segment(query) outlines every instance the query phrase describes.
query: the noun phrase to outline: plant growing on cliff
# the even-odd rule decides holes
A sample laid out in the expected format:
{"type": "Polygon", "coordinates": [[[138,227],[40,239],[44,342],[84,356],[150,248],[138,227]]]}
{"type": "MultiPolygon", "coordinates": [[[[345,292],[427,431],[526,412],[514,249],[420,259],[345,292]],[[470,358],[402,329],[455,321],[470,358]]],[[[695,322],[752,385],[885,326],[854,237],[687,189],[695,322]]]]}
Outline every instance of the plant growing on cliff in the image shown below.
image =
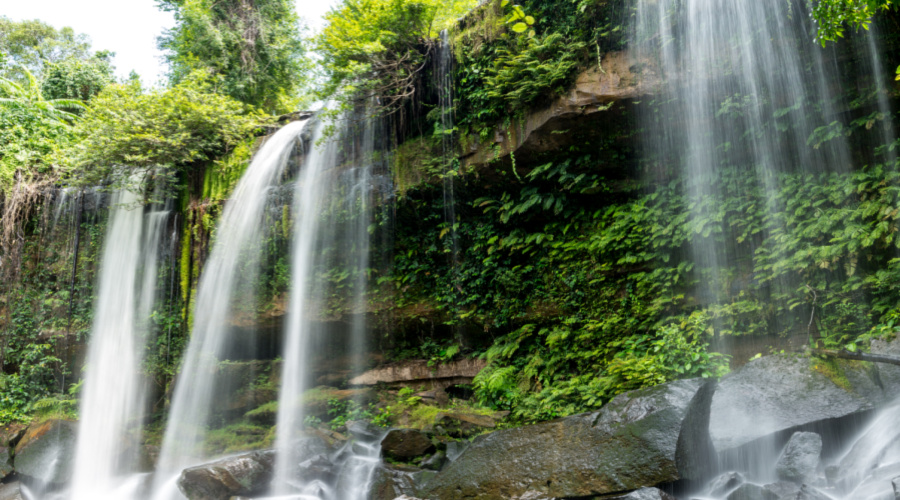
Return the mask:
{"type": "Polygon", "coordinates": [[[123,183],[134,171],[155,172],[159,175],[178,176],[192,173],[194,168],[223,156],[270,119],[267,116],[229,97],[216,93],[216,82],[201,71],[172,88],[145,92],[135,83],[109,86],[94,99],[75,130],[80,142],[63,152],[71,181],[89,185],[99,184],[115,173],[123,183]]]}

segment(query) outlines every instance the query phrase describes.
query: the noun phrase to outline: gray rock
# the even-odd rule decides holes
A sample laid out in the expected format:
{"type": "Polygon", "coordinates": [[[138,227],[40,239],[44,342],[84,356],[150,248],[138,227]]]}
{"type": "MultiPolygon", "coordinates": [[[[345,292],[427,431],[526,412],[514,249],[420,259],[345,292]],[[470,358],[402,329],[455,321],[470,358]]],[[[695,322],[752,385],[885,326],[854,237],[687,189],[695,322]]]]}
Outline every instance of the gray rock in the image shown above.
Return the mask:
{"type": "Polygon", "coordinates": [[[796,483],[785,481],[780,481],[775,483],[765,485],[765,489],[775,494],[777,498],[785,500],[790,499],[796,499],[797,494],[800,492],[800,486],[796,483]]]}
{"type": "Polygon", "coordinates": [[[14,471],[12,463],[12,459],[11,452],[10,448],[6,446],[0,446],[0,480],[6,477],[14,471]]]}
{"type": "Polygon", "coordinates": [[[393,460],[402,461],[406,461],[432,453],[436,449],[430,438],[422,432],[414,429],[393,429],[386,434],[381,443],[381,449],[384,456],[393,460]]]}
{"type": "Polygon", "coordinates": [[[439,450],[429,457],[422,461],[420,465],[421,468],[437,471],[439,471],[447,461],[445,452],[439,450]]]}
{"type": "Polygon", "coordinates": [[[189,500],[218,500],[235,496],[252,496],[265,493],[269,488],[273,475],[275,451],[262,451],[242,454],[183,470],[177,483],[180,490],[189,500]]]}
{"type": "Polygon", "coordinates": [[[900,476],[899,476],[892,479],[891,482],[895,500],[900,500],[900,476]]]}
{"type": "Polygon", "coordinates": [[[651,487],[646,487],[631,492],[622,496],[611,497],[611,500],[675,500],[675,498],[663,491],[659,489],[651,487]]]}
{"type": "Polygon", "coordinates": [[[17,444],[14,457],[14,467],[20,475],[44,484],[62,484],[67,482],[71,477],[73,469],[72,464],[76,443],[77,423],[64,420],[49,420],[40,424],[29,427],[25,434],[17,444]]]}
{"type": "Polygon", "coordinates": [[[812,487],[807,485],[802,485],[798,494],[794,498],[797,500],[832,500],[831,497],[812,487]]]}
{"type": "Polygon", "coordinates": [[[355,438],[367,441],[374,441],[376,440],[385,433],[385,429],[365,421],[360,421],[355,421],[347,422],[346,427],[349,434],[355,438]]]}
{"type": "Polygon", "coordinates": [[[598,411],[569,417],[550,422],[499,431],[478,437],[458,458],[447,465],[426,487],[421,496],[443,500],[468,499],[490,500],[517,497],[529,491],[539,491],[553,497],[585,497],[634,490],[645,486],[683,479],[699,479],[713,464],[707,429],[704,425],[715,384],[696,379],[678,381],[620,395],[598,411]]]}
{"type": "Polygon", "coordinates": [[[740,473],[732,471],[722,474],[714,479],[710,484],[709,489],[709,495],[715,497],[721,497],[745,482],[745,478],[740,473]]]}
{"type": "Polygon", "coordinates": [[[27,500],[21,488],[21,483],[17,482],[11,482],[13,483],[0,484],[0,500],[27,500]]]}
{"type": "Polygon", "coordinates": [[[799,483],[805,482],[814,477],[819,465],[823,443],[820,435],[812,432],[797,432],[792,435],[775,465],[776,473],[780,479],[799,483]]]}
{"type": "Polygon", "coordinates": [[[468,441],[452,441],[446,444],[446,456],[449,461],[455,461],[471,443],[468,441]]]}
{"type": "Polygon", "coordinates": [[[295,475],[300,481],[305,482],[320,481],[327,484],[333,481],[337,473],[335,469],[335,465],[326,455],[318,455],[305,460],[298,464],[295,475]]]}
{"type": "Polygon", "coordinates": [[[749,483],[744,483],[726,497],[727,500],[779,500],[779,498],[772,492],[758,485],[749,483]]]}
{"type": "Polygon", "coordinates": [[[739,370],[728,375],[721,380],[713,400],[710,416],[710,434],[716,450],[720,452],[734,449],[763,437],[801,426],[836,418],[860,414],[874,408],[876,403],[863,395],[878,392],[873,386],[878,386],[871,378],[856,377],[850,384],[855,384],[850,391],[838,386],[824,374],[811,369],[809,359],[791,356],[767,356],[751,361],[739,370]]]}
{"type": "Polygon", "coordinates": [[[409,467],[396,466],[385,464],[379,464],[373,472],[371,487],[369,493],[369,500],[393,500],[402,496],[407,496],[415,498],[417,495],[417,483],[414,475],[419,471],[417,468],[409,467]]]}

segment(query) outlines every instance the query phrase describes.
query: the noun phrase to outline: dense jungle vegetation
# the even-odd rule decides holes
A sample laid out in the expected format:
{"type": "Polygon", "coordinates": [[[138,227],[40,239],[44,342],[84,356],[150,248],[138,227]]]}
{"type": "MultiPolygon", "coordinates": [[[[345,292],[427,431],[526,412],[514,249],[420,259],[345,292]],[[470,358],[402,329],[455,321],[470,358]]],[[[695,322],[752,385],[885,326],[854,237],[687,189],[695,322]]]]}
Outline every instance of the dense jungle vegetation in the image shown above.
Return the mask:
{"type": "MultiPolygon", "coordinates": [[[[170,65],[167,84],[150,88],[135,75],[121,82],[113,76],[114,53],[93,50],[87,36],[39,22],[0,18],[0,353],[0,423],[28,419],[44,411],[75,413],[82,346],[90,334],[93,286],[104,232],[104,207],[92,193],[126,186],[144,193],[148,202],[175,201],[177,239],[160,268],[160,303],[152,318],[154,339],[146,355],[145,372],[155,383],[160,414],[190,329],[192,300],[221,209],[262,137],[308,102],[331,101],[330,117],[374,101],[373,116],[388,128],[396,196],[371,227],[382,234],[369,275],[370,313],[387,359],[424,358],[436,363],[471,356],[488,360],[471,389],[480,406],[509,411],[512,424],[549,419],[597,407],[621,392],[684,377],[717,377],[729,371],[729,357],[716,351],[715,343],[732,336],[809,335],[811,343],[851,349],[864,348],[866,339],[900,329],[900,191],[893,147],[874,136],[886,117],[876,114],[872,89],[852,88],[845,123],[820,128],[808,141],[811,148],[837,137],[851,137],[863,168],[839,174],[783,174],[775,201],[765,199],[736,145],[714,180],[723,196],[705,200],[701,219],[684,193],[687,180],[669,172],[651,183],[643,175],[656,166],[641,162],[633,151],[641,133],[631,103],[615,103],[600,137],[575,141],[566,149],[524,159],[514,155],[468,166],[460,154],[519,124],[525,115],[564,94],[583,70],[600,67],[603,54],[627,49],[632,2],[604,0],[450,0],[339,0],[317,34],[302,27],[289,0],[160,0],[159,7],[175,14],[176,26],[158,39],[170,65]],[[728,248],[735,266],[724,270],[715,304],[697,297],[698,282],[710,279],[710,270],[690,259],[688,247],[696,239],[714,239],[728,248]],[[442,29],[452,45],[452,109],[440,108],[444,90],[434,85],[442,29]],[[446,181],[455,183],[455,219],[447,218],[446,181]],[[62,192],[79,208],[57,215],[62,192]]],[[[897,10],[885,0],[820,0],[810,6],[819,23],[818,41],[839,45],[855,31],[878,25],[888,64],[897,65],[897,10]]],[[[287,206],[272,215],[254,314],[276,311],[287,290],[291,217],[287,206]]],[[[715,119],[725,121],[740,111],[740,102],[726,101],[715,119]]],[[[774,113],[769,127],[789,126],[782,118],[796,109],[774,113]]],[[[336,271],[322,279],[348,280],[336,271]]],[[[348,313],[337,303],[328,315],[348,313]]]]}

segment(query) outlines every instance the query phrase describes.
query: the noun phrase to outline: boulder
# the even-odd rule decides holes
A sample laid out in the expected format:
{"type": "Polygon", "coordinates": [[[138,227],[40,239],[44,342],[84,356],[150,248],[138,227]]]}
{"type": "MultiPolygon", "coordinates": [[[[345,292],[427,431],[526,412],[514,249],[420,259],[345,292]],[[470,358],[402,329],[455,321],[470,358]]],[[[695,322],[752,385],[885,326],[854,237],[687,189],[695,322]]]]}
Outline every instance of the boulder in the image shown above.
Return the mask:
{"type": "Polygon", "coordinates": [[[720,452],[733,450],[764,437],[836,418],[858,415],[873,409],[876,403],[863,394],[881,393],[874,379],[854,376],[849,389],[840,386],[823,373],[812,369],[809,358],[790,356],[766,356],[749,362],[745,366],[722,379],[713,399],[710,417],[710,434],[716,450],[720,452]]]}
{"type": "Polygon", "coordinates": [[[772,492],[759,485],[748,483],[744,483],[732,492],[726,497],[726,500],[779,500],[779,497],[772,492]]]}
{"type": "Polygon", "coordinates": [[[895,500],[900,500],[900,476],[893,478],[891,481],[892,488],[894,495],[895,500]]]}
{"type": "Polygon", "coordinates": [[[775,465],[776,473],[780,479],[800,483],[806,482],[814,477],[819,465],[823,443],[820,435],[812,432],[796,432],[791,437],[775,465]]]}
{"type": "Polygon", "coordinates": [[[513,498],[531,491],[538,491],[552,497],[583,497],[616,493],[683,479],[700,479],[713,462],[707,429],[709,405],[715,385],[699,379],[677,381],[620,395],[596,412],[582,414],[534,425],[498,431],[477,437],[465,451],[428,482],[420,496],[445,500],[468,498],[484,500],[513,498]]]}
{"type": "Polygon", "coordinates": [[[792,497],[792,500],[832,500],[831,497],[812,487],[804,484],[800,488],[800,490],[795,497],[792,497]]]}
{"type": "Polygon", "coordinates": [[[467,438],[484,432],[491,429],[496,428],[496,421],[489,416],[480,414],[448,411],[449,412],[441,412],[436,415],[432,427],[435,431],[441,434],[458,438],[467,438]]]}
{"type": "Polygon", "coordinates": [[[631,492],[622,496],[611,497],[610,500],[675,500],[674,497],[657,488],[650,487],[646,487],[631,492]]]}
{"type": "Polygon", "coordinates": [[[14,466],[18,474],[41,483],[50,484],[64,484],[71,478],[73,461],[76,443],[77,423],[65,420],[48,420],[42,423],[29,427],[23,436],[16,445],[14,457],[14,466]]]}
{"type": "Polygon", "coordinates": [[[413,429],[392,429],[385,436],[381,442],[381,450],[383,455],[387,458],[398,461],[408,461],[434,452],[435,447],[430,438],[423,432],[413,429]]]}
{"type": "Polygon", "coordinates": [[[377,466],[373,472],[369,494],[369,500],[393,500],[399,497],[407,496],[412,498],[416,498],[417,490],[416,479],[415,475],[418,469],[411,467],[396,466],[382,463],[377,466]]]}
{"type": "Polygon", "coordinates": [[[717,497],[723,496],[745,482],[743,475],[737,472],[727,472],[717,477],[710,483],[709,490],[710,496],[717,497]]]}
{"type": "Polygon", "coordinates": [[[11,474],[14,470],[12,463],[11,449],[7,446],[0,446],[0,480],[1,480],[11,474]]]}
{"type": "Polygon", "coordinates": [[[259,451],[234,456],[206,464],[189,468],[183,471],[177,483],[180,490],[189,500],[218,500],[235,496],[251,496],[265,493],[269,487],[272,479],[275,454],[274,451],[259,451]]]}
{"type": "Polygon", "coordinates": [[[784,481],[780,481],[775,483],[767,484],[764,488],[776,495],[777,498],[786,500],[788,499],[795,500],[797,495],[800,491],[800,486],[796,483],[784,481]]]}
{"type": "Polygon", "coordinates": [[[22,490],[21,483],[19,482],[11,482],[13,483],[0,484],[0,500],[27,500],[22,490]]]}
{"type": "Polygon", "coordinates": [[[431,366],[424,360],[416,360],[401,362],[367,371],[351,379],[348,385],[355,386],[372,386],[379,384],[398,386],[423,386],[433,389],[443,389],[455,385],[471,383],[474,378],[486,365],[486,361],[479,359],[464,359],[458,361],[431,366]]]}

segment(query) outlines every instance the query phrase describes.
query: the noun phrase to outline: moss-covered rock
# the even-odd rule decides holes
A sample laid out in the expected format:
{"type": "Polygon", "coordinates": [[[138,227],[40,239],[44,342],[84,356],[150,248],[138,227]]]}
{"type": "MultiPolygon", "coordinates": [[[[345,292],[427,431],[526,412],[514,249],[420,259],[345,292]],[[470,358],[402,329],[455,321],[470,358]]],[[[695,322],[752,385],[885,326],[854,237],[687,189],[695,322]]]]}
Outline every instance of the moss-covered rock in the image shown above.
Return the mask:
{"type": "Polygon", "coordinates": [[[472,445],[425,486],[424,497],[452,500],[466,498],[488,500],[514,498],[533,490],[552,497],[585,497],[631,490],[681,479],[698,479],[703,465],[711,463],[711,449],[707,429],[709,405],[715,385],[696,379],[679,381],[620,395],[600,410],[540,424],[499,431],[476,438],[472,445]]]}

